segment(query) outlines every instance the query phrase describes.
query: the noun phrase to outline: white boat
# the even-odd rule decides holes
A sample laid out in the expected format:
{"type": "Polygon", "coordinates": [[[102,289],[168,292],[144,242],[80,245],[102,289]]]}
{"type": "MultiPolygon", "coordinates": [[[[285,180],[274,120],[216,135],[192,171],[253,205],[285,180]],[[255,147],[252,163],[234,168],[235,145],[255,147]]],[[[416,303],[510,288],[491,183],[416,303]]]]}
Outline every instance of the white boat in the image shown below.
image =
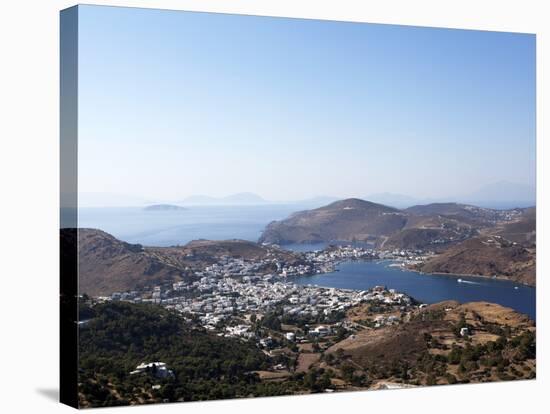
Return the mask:
{"type": "Polygon", "coordinates": [[[457,278],[457,282],[459,283],[462,283],[463,281],[463,280],[459,278],[458,280],[457,278]]]}

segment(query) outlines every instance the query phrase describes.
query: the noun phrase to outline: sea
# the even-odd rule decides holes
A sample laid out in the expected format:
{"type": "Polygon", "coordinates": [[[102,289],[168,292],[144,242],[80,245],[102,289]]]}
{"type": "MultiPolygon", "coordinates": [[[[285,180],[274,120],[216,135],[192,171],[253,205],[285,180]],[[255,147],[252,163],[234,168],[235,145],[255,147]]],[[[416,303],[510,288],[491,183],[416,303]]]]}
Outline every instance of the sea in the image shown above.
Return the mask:
{"type": "MultiPolygon", "coordinates": [[[[99,228],[128,243],[138,243],[148,246],[172,246],[183,245],[192,240],[201,239],[221,240],[226,239],[239,239],[257,241],[266,225],[272,221],[284,219],[294,212],[304,209],[304,206],[287,204],[274,205],[246,206],[193,206],[181,211],[147,211],[140,207],[116,208],[79,208],[79,227],[99,228]]],[[[536,320],[536,289],[508,281],[486,278],[451,275],[430,275],[404,270],[389,261],[353,261],[340,263],[335,272],[311,276],[297,277],[292,280],[297,284],[360,290],[364,290],[379,285],[405,293],[424,303],[434,303],[446,300],[456,300],[460,302],[485,301],[501,304],[528,315],[531,319],[536,320]]],[[[297,251],[320,250],[327,246],[326,242],[319,244],[298,244],[282,246],[287,249],[297,251]]]]}
{"type": "Polygon", "coordinates": [[[193,240],[202,239],[218,240],[227,239],[239,239],[257,241],[263,230],[271,221],[284,219],[294,212],[305,209],[303,206],[284,204],[270,205],[238,206],[189,206],[185,210],[169,211],[148,211],[138,207],[79,208],[78,213],[78,226],[83,227],[100,229],[120,239],[130,243],[138,243],[148,246],[170,246],[183,245],[193,240]]]}
{"type": "Polygon", "coordinates": [[[429,304],[449,300],[455,300],[462,303],[476,301],[485,301],[499,304],[528,315],[532,320],[536,320],[536,288],[508,281],[489,278],[454,275],[437,275],[423,274],[403,269],[398,266],[392,266],[393,262],[387,261],[352,261],[339,264],[336,272],[294,278],[293,282],[302,285],[313,285],[345,289],[366,290],[375,286],[383,286],[405,293],[421,302],[429,304]]]}

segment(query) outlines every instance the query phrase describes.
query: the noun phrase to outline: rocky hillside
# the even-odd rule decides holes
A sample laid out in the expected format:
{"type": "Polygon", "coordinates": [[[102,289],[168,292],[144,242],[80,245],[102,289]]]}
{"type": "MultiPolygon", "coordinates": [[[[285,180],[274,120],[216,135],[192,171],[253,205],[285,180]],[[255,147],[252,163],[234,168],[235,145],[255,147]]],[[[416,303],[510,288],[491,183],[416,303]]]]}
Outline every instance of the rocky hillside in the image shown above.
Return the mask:
{"type": "Polygon", "coordinates": [[[358,199],[345,199],[320,208],[295,213],[285,220],[272,222],[266,227],[259,242],[275,243],[280,244],[318,242],[340,240],[374,241],[383,236],[395,233],[405,226],[407,219],[405,214],[394,208],[358,199]]]}
{"type": "Polygon", "coordinates": [[[147,247],[146,251],[160,260],[169,265],[182,269],[201,270],[206,266],[218,262],[219,258],[228,257],[250,261],[269,261],[275,259],[291,264],[297,264],[302,262],[302,256],[276,247],[266,246],[257,243],[244,240],[235,239],[218,241],[208,240],[198,240],[192,241],[181,247],[147,247]]]}
{"type": "Polygon", "coordinates": [[[409,212],[407,215],[407,222],[404,228],[400,231],[391,235],[378,246],[378,247],[404,249],[427,249],[435,251],[441,251],[454,244],[471,237],[478,235],[480,227],[475,226],[467,219],[460,215],[442,215],[434,213],[433,215],[416,215],[409,212]]]}
{"type": "Polygon", "coordinates": [[[130,244],[117,239],[113,236],[99,229],[78,229],[78,237],[75,237],[74,228],[61,231],[61,240],[64,251],[69,251],[69,247],[78,241],[79,279],[79,292],[94,296],[107,295],[119,291],[128,291],[181,280],[195,270],[216,262],[223,256],[247,260],[278,259],[288,263],[300,263],[302,256],[280,249],[242,240],[211,241],[207,240],[193,241],[182,247],[145,247],[138,244],[130,244]]]}
{"type": "Polygon", "coordinates": [[[79,286],[79,292],[91,295],[105,295],[117,291],[125,291],[160,283],[167,280],[180,280],[183,270],[166,264],[158,258],[151,255],[140,245],[126,243],[117,239],[111,235],[102,231],[94,229],[78,229],[79,286]]]}
{"type": "Polygon", "coordinates": [[[526,247],[534,247],[536,244],[536,208],[532,207],[533,208],[522,209],[521,214],[518,219],[508,223],[506,223],[499,227],[494,233],[526,247]]]}
{"type": "Polygon", "coordinates": [[[526,284],[535,285],[536,280],[535,252],[520,245],[509,241],[499,236],[484,236],[469,239],[450,248],[444,252],[430,259],[416,268],[426,273],[443,273],[473,275],[494,276],[503,277],[526,284]]]}
{"type": "MultiPolygon", "coordinates": [[[[366,328],[333,345],[325,351],[324,361],[318,366],[349,371],[351,379],[361,376],[366,376],[373,381],[373,389],[379,381],[402,385],[427,385],[508,380],[535,377],[535,327],[528,317],[515,312],[511,309],[487,302],[475,302],[463,304],[453,301],[445,301],[414,312],[402,323],[376,329],[366,328]],[[464,327],[466,335],[460,334],[464,327]]],[[[367,321],[373,316],[368,311],[359,316],[356,309],[348,310],[348,316],[353,313],[353,320],[367,321]]]]}
{"type": "Polygon", "coordinates": [[[457,203],[433,203],[431,204],[413,206],[404,210],[413,216],[430,217],[441,217],[478,227],[482,227],[491,226],[504,219],[506,215],[506,211],[485,208],[469,205],[457,203]]]}
{"type": "Polygon", "coordinates": [[[510,223],[518,220],[522,213],[518,210],[495,210],[454,203],[439,203],[415,206],[401,210],[358,199],[347,199],[330,204],[324,207],[295,213],[286,219],[269,223],[259,241],[280,244],[331,241],[362,241],[371,242],[381,248],[427,249],[441,251],[454,244],[478,235],[481,229],[492,228],[502,223],[510,223]]]}

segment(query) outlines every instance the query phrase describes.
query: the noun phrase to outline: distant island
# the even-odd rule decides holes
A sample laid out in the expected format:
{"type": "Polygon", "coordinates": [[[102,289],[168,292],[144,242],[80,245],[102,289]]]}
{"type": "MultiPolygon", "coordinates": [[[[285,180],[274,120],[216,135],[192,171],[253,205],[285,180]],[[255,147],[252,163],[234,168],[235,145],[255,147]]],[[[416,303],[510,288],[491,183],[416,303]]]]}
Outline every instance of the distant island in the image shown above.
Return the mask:
{"type": "Polygon", "coordinates": [[[153,204],[155,205],[151,205],[144,208],[145,211],[184,211],[188,209],[186,208],[181,206],[169,204],[153,204]]]}

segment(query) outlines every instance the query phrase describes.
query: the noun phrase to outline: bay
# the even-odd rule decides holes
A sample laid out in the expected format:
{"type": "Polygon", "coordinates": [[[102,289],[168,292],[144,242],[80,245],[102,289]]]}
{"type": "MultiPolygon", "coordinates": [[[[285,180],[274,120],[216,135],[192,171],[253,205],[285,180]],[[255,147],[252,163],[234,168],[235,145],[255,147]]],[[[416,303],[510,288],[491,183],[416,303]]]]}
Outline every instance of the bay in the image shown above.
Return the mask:
{"type": "Polygon", "coordinates": [[[413,297],[418,301],[430,304],[448,300],[455,300],[462,303],[477,301],[485,301],[499,304],[528,315],[531,319],[536,320],[536,289],[531,287],[505,280],[479,277],[452,275],[439,275],[423,274],[390,266],[391,262],[385,261],[352,261],[339,264],[336,272],[293,278],[292,281],[300,285],[315,285],[345,289],[366,290],[375,286],[380,285],[405,293],[413,297]]]}

